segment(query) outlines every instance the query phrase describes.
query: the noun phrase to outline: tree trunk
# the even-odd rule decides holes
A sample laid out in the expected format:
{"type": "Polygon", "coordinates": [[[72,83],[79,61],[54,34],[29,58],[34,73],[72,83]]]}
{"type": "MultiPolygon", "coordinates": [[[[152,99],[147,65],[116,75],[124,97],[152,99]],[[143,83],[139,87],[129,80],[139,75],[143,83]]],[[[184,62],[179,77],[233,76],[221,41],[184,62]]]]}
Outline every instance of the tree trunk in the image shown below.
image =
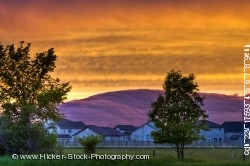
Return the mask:
{"type": "Polygon", "coordinates": [[[185,149],[181,148],[181,158],[179,159],[183,160],[184,158],[184,150],[185,149]]]}
{"type": "Polygon", "coordinates": [[[179,144],[176,144],[177,157],[180,161],[181,156],[179,144]]]}
{"type": "Polygon", "coordinates": [[[184,158],[184,144],[179,145],[181,144],[176,144],[177,157],[179,160],[183,160],[184,158]]]}
{"type": "Polygon", "coordinates": [[[181,144],[181,149],[180,147],[181,151],[180,154],[181,152],[181,160],[185,159],[184,158],[184,148],[185,144],[181,144]]]}

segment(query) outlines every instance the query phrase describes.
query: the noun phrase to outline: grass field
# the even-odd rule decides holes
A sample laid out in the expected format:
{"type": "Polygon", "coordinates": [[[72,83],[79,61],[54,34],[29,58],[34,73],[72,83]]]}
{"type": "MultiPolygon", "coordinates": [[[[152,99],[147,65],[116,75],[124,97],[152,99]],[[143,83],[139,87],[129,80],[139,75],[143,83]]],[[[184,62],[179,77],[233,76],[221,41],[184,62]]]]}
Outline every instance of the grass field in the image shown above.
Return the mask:
{"type": "MultiPolygon", "coordinates": [[[[115,155],[119,154],[123,155],[127,154],[134,155],[149,155],[151,159],[147,160],[114,160],[116,161],[108,160],[66,160],[68,159],[60,160],[12,160],[10,156],[4,156],[0,157],[0,165],[7,166],[42,166],[46,165],[73,166],[80,165],[89,166],[100,165],[98,166],[115,165],[122,166],[129,165],[134,166],[141,165],[145,166],[156,165],[161,165],[186,166],[184,165],[193,166],[215,166],[219,165],[224,166],[243,166],[250,165],[250,156],[246,156],[246,161],[243,161],[242,149],[187,149],[185,153],[185,159],[182,161],[177,161],[175,152],[176,153],[174,149],[155,149],[155,157],[153,157],[153,149],[109,149],[97,149],[96,153],[99,154],[115,155]]],[[[71,154],[83,154],[82,149],[64,149],[64,155],[71,154]]]]}

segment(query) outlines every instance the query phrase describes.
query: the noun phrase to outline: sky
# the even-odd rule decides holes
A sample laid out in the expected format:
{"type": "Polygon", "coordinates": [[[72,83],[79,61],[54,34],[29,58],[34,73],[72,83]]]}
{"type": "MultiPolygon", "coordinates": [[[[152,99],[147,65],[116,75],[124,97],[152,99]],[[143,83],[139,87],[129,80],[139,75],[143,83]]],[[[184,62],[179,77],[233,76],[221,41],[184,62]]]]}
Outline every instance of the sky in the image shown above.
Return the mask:
{"type": "Polygon", "coordinates": [[[194,73],[201,92],[243,95],[243,46],[250,43],[250,1],[216,0],[205,1],[201,0],[125,0],[49,0],[38,1],[28,0],[23,1],[15,0],[0,0],[0,42],[5,45],[13,43],[17,45],[21,41],[32,42],[31,55],[48,50],[53,47],[57,56],[56,69],[52,75],[59,78],[63,82],[70,82],[73,88],[68,96],[68,100],[84,98],[99,93],[111,91],[130,89],[161,89],[166,74],[172,69],[181,71],[185,75],[194,73]]]}

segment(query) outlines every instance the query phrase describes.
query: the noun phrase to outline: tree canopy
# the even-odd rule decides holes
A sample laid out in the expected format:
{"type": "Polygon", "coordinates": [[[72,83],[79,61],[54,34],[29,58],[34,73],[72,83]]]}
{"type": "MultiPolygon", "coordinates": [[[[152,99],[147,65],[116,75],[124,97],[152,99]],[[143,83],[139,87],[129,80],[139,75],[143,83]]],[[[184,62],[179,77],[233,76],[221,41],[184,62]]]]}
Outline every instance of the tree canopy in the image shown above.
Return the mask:
{"type": "Polygon", "coordinates": [[[206,128],[205,121],[208,117],[203,108],[204,103],[203,102],[204,98],[199,95],[198,90],[199,92],[198,86],[196,82],[194,82],[195,78],[194,73],[187,76],[182,76],[182,72],[173,70],[168,73],[166,77],[163,85],[164,93],[158,97],[156,101],[152,103],[152,108],[149,112],[149,119],[153,121],[159,130],[152,132],[154,139],[155,143],[168,143],[176,145],[177,155],[179,159],[184,159],[184,148],[186,144],[190,144],[196,140],[202,139],[199,133],[201,130],[206,128]],[[203,123],[197,123],[199,119],[203,123]]]}
{"type": "Polygon", "coordinates": [[[24,42],[20,42],[20,46],[15,50],[14,44],[6,46],[0,45],[0,103],[2,107],[4,114],[12,115],[12,117],[18,117],[22,115],[31,118],[46,120],[49,118],[51,119],[55,119],[59,117],[59,114],[55,106],[64,101],[68,92],[70,91],[71,87],[68,82],[66,83],[60,83],[60,80],[57,78],[55,79],[50,76],[49,73],[54,71],[55,68],[56,56],[54,53],[54,49],[52,48],[47,51],[41,53],[37,53],[35,57],[32,60],[29,53],[31,44],[29,43],[24,46],[24,42]]]}
{"type": "Polygon", "coordinates": [[[1,111],[0,120],[0,150],[9,153],[13,152],[17,153],[34,152],[38,151],[46,147],[46,145],[53,147],[56,142],[56,137],[50,134],[46,128],[45,130],[43,123],[49,119],[59,119],[60,115],[56,107],[56,106],[64,101],[68,92],[70,91],[71,87],[68,82],[66,83],[60,83],[60,79],[51,77],[50,73],[54,71],[57,57],[54,53],[54,49],[52,48],[42,53],[38,53],[32,58],[29,53],[31,44],[29,43],[20,42],[19,48],[15,48],[14,44],[5,47],[0,43],[0,113],[1,111]]]}

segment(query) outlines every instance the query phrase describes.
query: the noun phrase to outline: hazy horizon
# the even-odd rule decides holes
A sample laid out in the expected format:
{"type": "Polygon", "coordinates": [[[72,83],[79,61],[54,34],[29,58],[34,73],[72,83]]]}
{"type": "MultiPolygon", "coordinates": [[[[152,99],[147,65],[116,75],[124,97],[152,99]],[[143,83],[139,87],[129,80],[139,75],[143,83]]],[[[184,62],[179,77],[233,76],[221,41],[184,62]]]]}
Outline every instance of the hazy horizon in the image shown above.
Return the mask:
{"type": "MultiPolygon", "coordinates": [[[[114,90],[104,91],[88,94],[90,95],[86,95],[86,97],[82,97],[82,95],[79,95],[79,98],[70,98],[65,101],[65,102],[77,100],[87,99],[87,98],[102,94],[116,92],[129,91],[144,90],[154,90],[163,91],[163,89],[155,89],[151,88],[153,89],[143,88],[135,88],[133,89],[120,89],[114,90]]],[[[199,91],[199,93],[204,94],[215,94],[222,95],[231,96],[238,97],[243,99],[243,95],[240,95],[236,93],[232,94],[221,93],[211,92],[203,92],[199,91]]]]}

